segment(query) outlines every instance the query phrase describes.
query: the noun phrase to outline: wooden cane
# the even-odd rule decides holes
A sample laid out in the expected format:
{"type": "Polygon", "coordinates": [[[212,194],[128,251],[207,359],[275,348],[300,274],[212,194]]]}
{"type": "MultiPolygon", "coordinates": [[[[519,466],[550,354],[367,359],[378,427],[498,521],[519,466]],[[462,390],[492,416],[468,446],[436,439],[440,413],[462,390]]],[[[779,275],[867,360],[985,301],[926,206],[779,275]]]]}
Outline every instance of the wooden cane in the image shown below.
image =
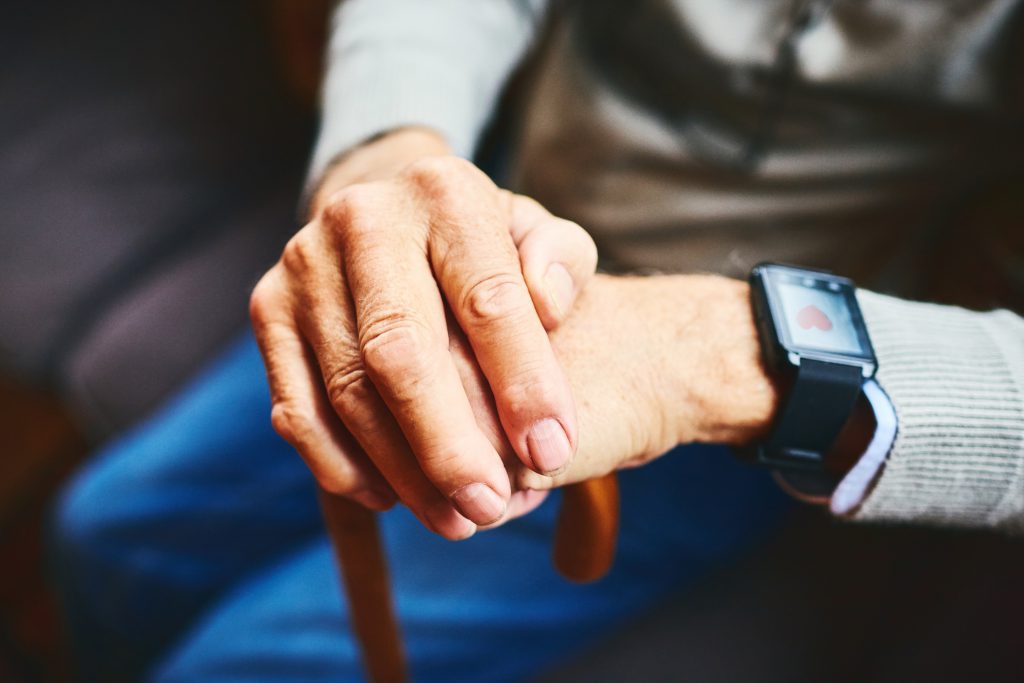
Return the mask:
{"type": "Polygon", "coordinates": [[[608,572],[613,564],[618,536],[619,510],[619,493],[616,475],[612,473],[603,477],[582,482],[563,489],[563,497],[556,528],[553,550],[553,561],[556,568],[566,579],[576,582],[590,582],[598,580],[608,572]]]}
{"type": "MultiPolygon", "coordinates": [[[[403,683],[408,680],[404,653],[391,596],[386,561],[374,513],[351,501],[321,491],[320,500],[327,528],[342,575],[343,592],[347,595],[353,630],[359,643],[368,679],[374,683],[403,683]]],[[[600,478],[565,487],[555,535],[553,558],[555,566],[564,577],[575,582],[595,581],[609,570],[614,559],[618,530],[619,497],[616,477],[613,473],[600,478]]]]}
{"type": "Polygon", "coordinates": [[[375,683],[404,683],[407,679],[404,654],[390,593],[390,585],[385,556],[379,532],[375,513],[348,499],[326,493],[321,488],[319,497],[327,529],[341,573],[343,592],[348,598],[350,622],[360,648],[367,679],[375,683]]]}

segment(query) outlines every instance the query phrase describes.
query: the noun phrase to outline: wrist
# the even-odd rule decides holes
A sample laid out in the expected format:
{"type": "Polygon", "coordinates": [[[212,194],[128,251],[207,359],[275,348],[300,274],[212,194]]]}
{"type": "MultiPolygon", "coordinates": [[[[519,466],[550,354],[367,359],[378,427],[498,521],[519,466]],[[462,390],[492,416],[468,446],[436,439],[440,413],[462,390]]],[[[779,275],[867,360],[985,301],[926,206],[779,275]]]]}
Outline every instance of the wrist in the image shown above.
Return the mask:
{"type": "Polygon", "coordinates": [[[430,156],[440,156],[452,154],[451,148],[440,134],[426,127],[405,127],[388,132],[350,150],[329,165],[314,194],[311,206],[311,215],[317,215],[332,195],[348,185],[387,178],[397,173],[418,159],[430,156]]]}
{"type": "Polygon", "coordinates": [[[751,306],[749,285],[742,281],[711,275],[690,275],[665,278],[672,310],[672,323],[665,341],[667,345],[662,364],[667,369],[662,389],[668,392],[663,404],[675,412],[666,416],[679,443],[697,442],[744,445],[766,437],[770,430],[778,407],[780,391],[777,381],[766,369],[751,306]]]}

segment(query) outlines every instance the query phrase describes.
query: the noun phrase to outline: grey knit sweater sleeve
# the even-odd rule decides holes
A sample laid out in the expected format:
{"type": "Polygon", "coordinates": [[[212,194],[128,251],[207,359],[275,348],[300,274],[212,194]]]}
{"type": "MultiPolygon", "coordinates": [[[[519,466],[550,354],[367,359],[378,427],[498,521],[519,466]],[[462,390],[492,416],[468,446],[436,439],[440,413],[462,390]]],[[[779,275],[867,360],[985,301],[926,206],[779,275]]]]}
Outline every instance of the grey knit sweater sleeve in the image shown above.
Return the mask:
{"type": "Polygon", "coordinates": [[[878,381],[892,399],[898,419],[897,437],[880,479],[858,512],[859,519],[901,521],[972,527],[998,527],[1024,533],[1024,320],[1008,311],[978,313],[954,307],[908,302],[862,291],[858,296],[879,359],[878,381]]]}
{"type": "Polygon", "coordinates": [[[315,182],[330,162],[340,154],[379,133],[405,125],[423,125],[441,132],[458,155],[470,157],[504,84],[532,42],[546,5],[546,0],[349,0],[341,3],[333,18],[322,97],[322,122],[309,173],[310,183],[315,182]]]}

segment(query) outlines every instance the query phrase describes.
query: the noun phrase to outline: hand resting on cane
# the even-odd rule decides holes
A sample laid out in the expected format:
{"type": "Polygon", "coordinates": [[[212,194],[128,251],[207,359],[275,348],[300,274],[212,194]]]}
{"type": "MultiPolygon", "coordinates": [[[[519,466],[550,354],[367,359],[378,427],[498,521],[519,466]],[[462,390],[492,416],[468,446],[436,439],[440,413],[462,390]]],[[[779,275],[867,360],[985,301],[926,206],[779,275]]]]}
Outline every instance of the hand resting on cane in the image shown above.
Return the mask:
{"type": "Polygon", "coordinates": [[[524,507],[522,497],[513,498],[506,467],[517,462],[541,475],[561,472],[571,460],[578,444],[576,409],[569,385],[545,333],[559,324],[594,271],[597,253],[589,236],[576,224],[554,217],[534,201],[500,189],[468,162],[451,156],[440,137],[424,129],[399,130],[353,151],[331,168],[315,196],[311,220],[289,243],[277,264],[262,278],[252,294],[250,311],[271,387],[274,429],[297,449],[325,490],[352,498],[373,509],[385,509],[400,499],[429,529],[455,540],[524,507]],[[500,456],[478,426],[449,351],[448,323],[453,321],[464,331],[494,398],[497,414],[512,449],[500,456]]]}

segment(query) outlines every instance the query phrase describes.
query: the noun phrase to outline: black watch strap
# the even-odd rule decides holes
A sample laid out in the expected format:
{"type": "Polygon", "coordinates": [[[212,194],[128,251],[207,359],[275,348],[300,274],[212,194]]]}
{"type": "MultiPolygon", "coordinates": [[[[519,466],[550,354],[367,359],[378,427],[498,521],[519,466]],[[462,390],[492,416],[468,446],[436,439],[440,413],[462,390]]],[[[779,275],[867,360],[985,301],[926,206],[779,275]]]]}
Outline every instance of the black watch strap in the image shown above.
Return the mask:
{"type": "Polygon", "coordinates": [[[794,382],[768,441],[759,447],[758,459],[763,463],[782,469],[822,470],[825,456],[833,445],[852,412],[863,385],[864,378],[860,366],[820,361],[805,357],[801,359],[794,382]]]}

